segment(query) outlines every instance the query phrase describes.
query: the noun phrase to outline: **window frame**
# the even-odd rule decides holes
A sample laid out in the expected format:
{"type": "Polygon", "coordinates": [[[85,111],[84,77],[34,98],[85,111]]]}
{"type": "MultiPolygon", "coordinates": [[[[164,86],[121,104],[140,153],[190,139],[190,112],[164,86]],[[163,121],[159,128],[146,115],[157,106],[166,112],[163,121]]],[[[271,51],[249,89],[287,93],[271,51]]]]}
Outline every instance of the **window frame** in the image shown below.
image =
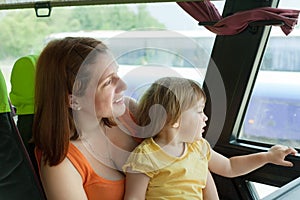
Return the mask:
{"type": "MultiPolygon", "coordinates": [[[[270,148],[270,145],[262,143],[254,142],[238,139],[239,130],[243,123],[243,117],[245,114],[255,82],[270,33],[271,27],[258,27],[255,31],[248,29],[239,34],[231,36],[217,36],[215,42],[211,56],[217,67],[223,79],[226,93],[226,116],[223,128],[220,136],[215,146],[213,146],[214,150],[228,157],[266,151],[270,148]],[[238,52],[239,58],[235,57],[238,52]]],[[[296,178],[300,176],[300,172],[297,168],[300,164],[300,156],[288,156],[287,160],[294,162],[294,167],[290,168],[286,168],[279,166],[268,164],[246,175],[237,178],[229,179],[215,175],[214,177],[219,193],[220,197],[232,199],[232,193],[228,192],[234,190],[236,197],[240,199],[255,199],[256,197],[249,190],[248,181],[252,181],[269,185],[280,187],[296,178]]],[[[267,6],[265,2],[255,2],[248,0],[243,2],[237,1],[233,2],[226,2],[224,7],[223,16],[226,16],[243,9],[249,9],[256,7],[270,6],[274,7],[278,6],[279,0],[270,1],[267,6]]],[[[217,89],[218,85],[208,88],[208,84],[214,82],[214,76],[209,66],[206,74],[204,88],[209,97],[209,90],[217,89]]],[[[208,98],[205,110],[209,117],[211,114],[211,106],[215,107],[220,105],[212,105],[212,101],[208,98]]],[[[209,121],[209,127],[217,127],[219,122],[213,121],[209,121]]]]}
{"type": "MultiPolygon", "coordinates": [[[[46,3],[48,3],[53,7],[77,6],[97,5],[114,4],[127,4],[144,3],[148,3],[169,2],[183,2],[188,0],[177,0],[179,1],[170,0],[149,0],[151,1],[143,0],[52,0],[44,1],[34,0],[30,1],[26,0],[22,2],[18,0],[17,2],[13,2],[11,1],[3,3],[4,2],[0,2],[0,10],[17,9],[29,8],[33,8],[38,4],[42,5],[46,3]]],[[[210,0],[213,1],[221,1],[219,0],[210,0]]],[[[190,1],[198,1],[196,0],[189,0],[190,1]]]]}

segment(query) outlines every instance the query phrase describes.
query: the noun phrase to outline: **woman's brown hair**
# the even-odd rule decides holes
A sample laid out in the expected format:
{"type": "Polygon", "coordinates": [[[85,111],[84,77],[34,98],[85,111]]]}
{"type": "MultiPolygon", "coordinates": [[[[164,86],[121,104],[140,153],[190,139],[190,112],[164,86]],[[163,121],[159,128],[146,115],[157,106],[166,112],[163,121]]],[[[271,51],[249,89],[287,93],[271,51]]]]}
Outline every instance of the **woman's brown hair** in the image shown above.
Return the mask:
{"type": "MultiPolygon", "coordinates": [[[[95,60],[98,53],[107,53],[108,49],[102,42],[92,38],[86,38],[76,37],[78,38],[66,37],[68,38],[50,41],[41,53],[37,62],[35,86],[35,114],[33,128],[33,140],[37,148],[43,152],[43,160],[51,166],[59,164],[66,157],[69,145],[69,141],[77,139],[79,136],[76,130],[72,113],[69,102],[69,96],[73,91],[74,83],[79,86],[75,92],[79,95],[83,95],[88,84],[89,78],[91,75],[88,70],[84,70],[86,77],[82,78],[76,76],[79,70],[95,60]]],[[[107,125],[110,126],[114,125],[110,119],[105,118],[101,120],[107,125]]]]}

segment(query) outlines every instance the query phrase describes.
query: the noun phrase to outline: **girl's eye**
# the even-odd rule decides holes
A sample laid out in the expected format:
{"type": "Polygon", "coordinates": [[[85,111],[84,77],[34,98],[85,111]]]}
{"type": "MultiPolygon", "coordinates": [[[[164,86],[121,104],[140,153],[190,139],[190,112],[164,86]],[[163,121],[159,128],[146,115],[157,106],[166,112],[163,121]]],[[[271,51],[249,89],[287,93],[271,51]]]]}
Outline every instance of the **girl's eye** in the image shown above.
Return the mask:
{"type": "Polygon", "coordinates": [[[201,114],[205,112],[203,110],[199,110],[198,113],[201,114]]]}

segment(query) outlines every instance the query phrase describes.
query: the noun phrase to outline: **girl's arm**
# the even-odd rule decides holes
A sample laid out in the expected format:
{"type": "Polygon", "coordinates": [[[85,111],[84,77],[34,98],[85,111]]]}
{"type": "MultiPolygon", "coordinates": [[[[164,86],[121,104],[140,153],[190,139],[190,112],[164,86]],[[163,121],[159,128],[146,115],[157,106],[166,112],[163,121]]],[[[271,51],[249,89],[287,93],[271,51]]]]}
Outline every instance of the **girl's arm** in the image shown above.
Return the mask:
{"type": "Polygon", "coordinates": [[[219,200],[219,198],[216,186],[212,176],[210,172],[211,171],[208,171],[207,182],[206,181],[206,186],[203,190],[203,200],[219,200]]]}
{"type": "Polygon", "coordinates": [[[145,196],[148,185],[150,178],[144,174],[142,173],[136,173],[132,172],[134,173],[126,173],[126,184],[124,200],[145,200],[145,196]]]}
{"type": "Polygon", "coordinates": [[[268,163],[284,166],[288,166],[290,167],[294,165],[290,162],[284,160],[286,156],[290,154],[294,155],[298,152],[293,148],[279,145],[274,145],[276,146],[271,147],[269,151],[240,156],[236,156],[229,158],[229,159],[211,149],[211,158],[209,162],[209,169],[213,172],[222,176],[229,177],[234,177],[246,174],[268,163]]]}

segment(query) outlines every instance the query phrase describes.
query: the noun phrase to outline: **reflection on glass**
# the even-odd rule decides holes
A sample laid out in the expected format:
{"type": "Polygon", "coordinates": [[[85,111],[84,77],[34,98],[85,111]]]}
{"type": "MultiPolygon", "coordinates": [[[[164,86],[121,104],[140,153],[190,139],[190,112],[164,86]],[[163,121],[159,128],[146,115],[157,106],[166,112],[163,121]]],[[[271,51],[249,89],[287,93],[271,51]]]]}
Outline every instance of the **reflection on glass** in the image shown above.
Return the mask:
{"type": "MultiPolygon", "coordinates": [[[[239,138],[253,141],[274,144],[274,143],[297,147],[300,148],[300,62],[300,26],[298,25],[290,35],[286,36],[282,33],[279,27],[272,27],[270,38],[265,52],[260,70],[257,77],[252,95],[248,106],[243,125],[239,138]]],[[[300,4],[293,1],[284,1],[278,6],[281,8],[289,8],[298,9],[300,8],[300,4]]]]}
{"type": "Polygon", "coordinates": [[[254,192],[252,193],[258,196],[257,197],[258,199],[262,199],[272,193],[276,191],[277,189],[278,191],[278,187],[268,185],[260,183],[249,181],[248,187],[250,187],[249,189],[254,192]]]}
{"type": "MultiPolygon", "coordinates": [[[[30,54],[38,54],[50,39],[54,39],[53,35],[69,36],[76,33],[76,36],[90,36],[93,32],[106,31],[110,32],[137,30],[141,29],[164,30],[169,30],[177,32],[183,31],[204,32],[210,33],[202,27],[199,27],[197,21],[190,16],[174,2],[170,3],[156,3],[103,5],[64,7],[53,7],[50,17],[37,18],[33,9],[0,10],[0,24],[3,35],[0,33],[1,42],[0,59],[0,68],[4,75],[7,85],[8,91],[10,91],[10,75],[13,64],[19,57],[30,54]]],[[[195,62],[188,58],[182,57],[182,52],[187,52],[188,49],[176,49],[172,52],[161,49],[152,49],[151,44],[144,48],[131,51],[118,58],[120,64],[129,66],[136,65],[156,64],[165,65],[181,68],[192,68],[195,62]]],[[[198,38],[191,36],[197,42],[204,52],[190,50],[188,54],[194,58],[201,55],[200,63],[196,67],[206,68],[207,62],[214,40],[214,35],[207,38],[202,37],[198,38]]],[[[166,46],[177,44],[173,41],[168,43],[165,39],[161,38],[157,42],[164,42],[166,46]]],[[[221,13],[225,1],[215,3],[221,13]]],[[[127,44],[119,43],[117,48],[121,49],[127,44]]],[[[17,1],[0,1],[0,3],[13,3],[17,1]]],[[[135,44],[137,40],[129,42],[135,44]]],[[[21,1],[25,3],[30,1],[21,1]]]]}
{"type": "MultiPolygon", "coordinates": [[[[6,80],[8,91],[10,91],[10,75],[13,64],[19,57],[30,54],[38,54],[41,50],[51,39],[60,38],[68,36],[89,36],[101,39],[106,39],[114,37],[116,33],[125,32],[135,30],[167,30],[175,32],[184,36],[183,41],[188,38],[198,45],[199,49],[192,48],[182,45],[178,45],[179,39],[173,39],[161,37],[156,37],[155,40],[145,37],[141,37],[130,40],[117,41],[116,37],[113,44],[108,44],[117,55],[117,59],[120,64],[120,73],[124,73],[130,70],[135,66],[141,66],[151,65],[172,67],[176,73],[182,74],[186,77],[193,78],[195,73],[190,71],[190,69],[197,68],[201,69],[201,73],[204,78],[209,57],[211,51],[215,36],[203,27],[198,27],[198,23],[173,1],[168,3],[119,4],[109,5],[77,6],[69,7],[56,7],[52,8],[51,17],[37,18],[33,9],[0,10],[0,25],[2,28],[0,35],[1,42],[0,57],[0,68],[4,75],[6,80]],[[154,43],[165,44],[160,48],[153,48],[154,43]],[[129,46],[133,44],[137,45],[143,43],[139,48],[133,49],[129,46]],[[105,32],[110,36],[97,37],[105,32]],[[177,45],[177,49],[172,47],[172,51],[168,50],[171,46],[177,45]],[[123,50],[129,47],[130,51],[123,50]],[[124,52],[121,56],[119,52],[124,52]],[[199,61],[194,61],[196,57],[199,61]]],[[[225,1],[216,1],[214,3],[220,12],[222,12],[225,1]]],[[[17,1],[0,1],[0,3],[13,3],[17,1]]],[[[202,83],[202,79],[197,78],[198,82],[202,83]]],[[[34,1],[22,1],[25,2],[36,2],[34,1]]]]}

